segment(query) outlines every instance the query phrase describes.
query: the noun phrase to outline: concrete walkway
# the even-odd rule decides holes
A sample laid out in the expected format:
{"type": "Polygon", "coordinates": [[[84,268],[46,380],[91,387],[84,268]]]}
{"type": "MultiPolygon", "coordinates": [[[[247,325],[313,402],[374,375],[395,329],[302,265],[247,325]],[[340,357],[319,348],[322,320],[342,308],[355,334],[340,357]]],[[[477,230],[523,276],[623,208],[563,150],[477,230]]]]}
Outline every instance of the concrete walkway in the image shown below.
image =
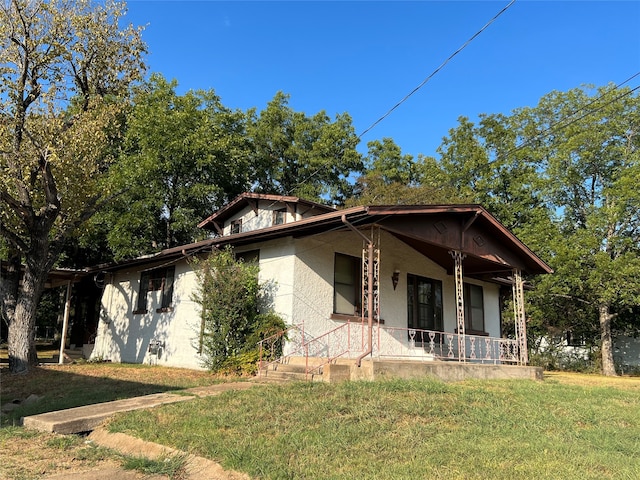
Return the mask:
{"type": "MultiPolygon", "coordinates": [[[[180,395],[171,393],[162,393],[51,412],[23,418],[24,427],[41,431],[63,434],[71,434],[89,432],[88,440],[96,444],[116,451],[125,455],[155,459],[175,455],[185,455],[185,480],[248,480],[248,476],[238,472],[224,470],[219,464],[210,460],[192,455],[161,445],[145,441],[120,433],[110,433],[100,427],[108,418],[119,412],[150,408],[160,405],[191,400],[195,398],[218,395],[224,392],[248,389],[263,384],[254,382],[235,382],[182,390],[180,395]]],[[[72,479],[77,480],[138,480],[142,478],[146,480],[163,480],[168,477],[162,475],[144,476],[137,472],[127,471],[114,464],[112,467],[95,469],[84,472],[60,474],[44,477],[48,480],[72,479]]]]}
{"type": "Polygon", "coordinates": [[[161,393],[90,405],[24,417],[23,426],[30,429],[61,434],[72,434],[90,432],[104,423],[108,418],[117,413],[122,412],[156,407],[160,405],[191,400],[192,398],[217,395],[230,390],[243,390],[261,384],[253,382],[234,382],[182,390],[181,394],[167,393],[161,393]]]}

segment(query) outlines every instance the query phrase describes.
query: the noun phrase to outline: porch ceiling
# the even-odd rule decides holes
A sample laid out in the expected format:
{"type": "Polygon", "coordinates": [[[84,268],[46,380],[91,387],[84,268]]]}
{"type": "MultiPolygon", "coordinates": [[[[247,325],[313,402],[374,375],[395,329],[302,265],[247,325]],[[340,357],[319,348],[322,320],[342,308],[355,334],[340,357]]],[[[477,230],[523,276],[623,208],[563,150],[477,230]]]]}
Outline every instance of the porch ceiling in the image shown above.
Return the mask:
{"type": "MultiPolygon", "coordinates": [[[[450,253],[451,247],[429,243],[423,240],[416,239],[396,232],[390,232],[396,237],[422,255],[430,259],[442,267],[451,275],[454,267],[453,259],[450,253]]],[[[511,273],[513,267],[468,253],[463,262],[463,266],[465,276],[474,277],[480,279],[484,279],[506,273],[511,273]]]]}
{"type": "Polygon", "coordinates": [[[549,273],[548,267],[541,261],[511,233],[481,210],[475,212],[468,210],[464,212],[436,212],[429,214],[413,214],[410,222],[399,216],[389,216],[381,219],[377,222],[380,226],[423,255],[431,259],[451,273],[454,267],[454,262],[449,252],[457,249],[466,255],[463,264],[465,275],[486,278],[509,273],[515,268],[532,274],[549,273]]]}

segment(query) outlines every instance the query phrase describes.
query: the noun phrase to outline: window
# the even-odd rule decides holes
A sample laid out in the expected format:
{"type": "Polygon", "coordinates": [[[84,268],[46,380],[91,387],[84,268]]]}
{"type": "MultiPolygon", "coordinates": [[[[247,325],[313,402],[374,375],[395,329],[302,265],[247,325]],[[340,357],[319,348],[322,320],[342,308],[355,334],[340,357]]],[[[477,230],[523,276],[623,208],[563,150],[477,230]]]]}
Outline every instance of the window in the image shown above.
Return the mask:
{"type": "Polygon", "coordinates": [[[286,208],[281,208],[283,209],[274,210],[273,213],[273,226],[278,225],[287,223],[286,222],[286,208]]]}
{"type": "Polygon", "coordinates": [[[231,222],[230,229],[230,234],[236,234],[241,233],[242,229],[242,219],[236,219],[231,222]]]}
{"type": "Polygon", "coordinates": [[[162,291],[160,308],[155,311],[158,313],[171,311],[171,307],[175,269],[172,265],[171,267],[163,268],[141,272],[140,287],[136,310],[132,313],[137,314],[143,314],[148,312],[147,308],[148,302],[148,293],[154,291],[162,291]]]}
{"type": "Polygon", "coordinates": [[[485,333],[484,322],[483,288],[477,285],[465,283],[464,288],[465,323],[465,333],[485,333]]]}
{"type": "Polygon", "coordinates": [[[336,253],[334,267],[334,313],[346,315],[359,315],[361,311],[361,258],[336,253]]]}
{"type": "Polygon", "coordinates": [[[259,264],[259,256],[260,250],[250,250],[243,252],[235,253],[236,260],[241,261],[245,263],[254,263],[259,264]]]}
{"type": "Polygon", "coordinates": [[[407,274],[408,329],[414,329],[438,331],[443,331],[443,309],[442,282],[438,280],[407,274]]]}

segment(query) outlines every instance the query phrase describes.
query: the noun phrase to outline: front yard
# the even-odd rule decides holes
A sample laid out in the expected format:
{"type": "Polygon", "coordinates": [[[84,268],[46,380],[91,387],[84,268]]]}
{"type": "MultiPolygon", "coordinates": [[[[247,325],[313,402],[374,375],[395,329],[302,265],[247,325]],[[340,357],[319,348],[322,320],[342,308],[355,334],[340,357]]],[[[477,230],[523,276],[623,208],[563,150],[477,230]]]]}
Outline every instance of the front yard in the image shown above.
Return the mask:
{"type": "MultiPolygon", "coordinates": [[[[438,478],[457,479],[599,479],[640,478],[640,378],[608,378],[587,375],[548,373],[544,381],[473,381],[448,384],[432,380],[414,381],[356,382],[335,385],[302,383],[271,385],[118,416],[109,428],[219,461],[226,468],[247,472],[254,478],[374,479],[438,478]]],[[[33,393],[41,398],[26,409],[4,418],[0,438],[3,460],[0,466],[0,478],[38,479],[44,473],[63,472],[81,463],[94,464],[113,462],[115,458],[107,452],[86,447],[81,439],[26,432],[21,428],[7,427],[19,416],[92,402],[214,383],[223,380],[205,372],[132,365],[80,364],[45,367],[25,376],[12,376],[3,369],[1,377],[1,403],[33,393]],[[39,446],[33,450],[27,449],[26,444],[39,446]]]]}

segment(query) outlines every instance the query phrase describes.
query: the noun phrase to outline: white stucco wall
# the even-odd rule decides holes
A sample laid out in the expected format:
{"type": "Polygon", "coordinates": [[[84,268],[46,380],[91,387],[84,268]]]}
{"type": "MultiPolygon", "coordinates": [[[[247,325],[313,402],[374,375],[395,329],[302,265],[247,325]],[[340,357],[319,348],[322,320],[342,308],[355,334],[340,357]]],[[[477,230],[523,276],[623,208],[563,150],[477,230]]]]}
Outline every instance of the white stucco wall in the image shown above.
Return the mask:
{"type": "MultiPolygon", "coordinates": [[[[331,320],[333,306],[334,256],[336,252],[358,257],[362,257],[362,239],[352,232],[334,232],[303,239],[297,240],[295,265],[292,316],[296,324],[305,322],[305,331],[315,337],[341,324],[340,320],[331,320]]],[[[441,267],[388,233],[382,231],[380,242],[380,318],[384,320],[385,327],[407,328],[407,274],[413,274],[442,281],[443,293],[443,323],[445,331],[452,332],[456,329],[455,279],[441,267]],[[391,277],[395,269],[400,272],[397,288],[393,289],[391,277]]],[[[490,336],[500,337],[499,286],[491,283],[465,278],[465,282],[483,286],[485,330],[490,336]]]]}
{"type": "MultiPolygon", "coordinates": [[[[284,202],[277,202],[260,200],[258,214],[252,208],[248,206],[243,209],[224,223],[223,234],[228,235],[231,231],[231,223],[238,219],[242,220],[241,232],[246,232],[273,226],[273,212],[287,207],[284,202]]],[[[286,208],[285,213],[285,223],[289,223],[313,216],[313,213],[302,214],[298,212],[292,213],[286,208]]]]}
{"type": "MultiPolygon", "coordinates": [[[[138,295],[141,268],[118,272],[111,277],[103,292],[101,318],[92,358],[108,359],[115,362],[148,363],[179,367],[201,368],[197,347],[200,324],[199,306],[191,299],[196,287],[196,275],[185,260],[175,264],[174,288],[171,312],[156,313],[161,301],[161,292],[149,292],[150,304],[147,314],[133,314],[138,295]],[[150,339],[158,339],[165,344],[158,358],[147,353],[150,339]]],[[[272,308],[290,325],[303,325],[308,338],[317,337],[338,326],[343,325],[344,321],[331,319],[333,308],[334,259],[336,252],[358,257],[362,256],[362,239],[352,231],[328,233],[300,239],[286,238],[245,246],[237,252],[259,250],[260,280],[268,289],[272,308]]],[[[380,311],[385,327],[407,328],[407,273],[443,281],[443,322],[445,331],[454,332],[456,325],[454,280],[444,269],[389,234],[382,232],[380,243],[380,311]],[[400,272],[397,288],[393,289],[391,277],[395,269],[400,272]]],[[[500,337],[499,286],[466,278],[465,280],[483,286],[485,322],[485,331],[491,336],[500,337]]]]}
{"type": "Polygon", "coordinates": [[[201,368],[197,347],[200,322],[198,306],[191,297],[195,287],[196,276],[184,260],[175,264],[174,288],[172,300],[173,312],[156,313],[161,303],[161,292],[157,291],[148,293],[148,314],[134,314],[140,285],[140,270],[121,271],[112,275],[103,292],[100,317],[95,345],[91,358],[108,360],[127,363],[156,363],[160,365],[193,368],[201,368]],[[148,353],[149,342],[153,339],[160,340],[165,345],[158,356],[148,353]]]}

